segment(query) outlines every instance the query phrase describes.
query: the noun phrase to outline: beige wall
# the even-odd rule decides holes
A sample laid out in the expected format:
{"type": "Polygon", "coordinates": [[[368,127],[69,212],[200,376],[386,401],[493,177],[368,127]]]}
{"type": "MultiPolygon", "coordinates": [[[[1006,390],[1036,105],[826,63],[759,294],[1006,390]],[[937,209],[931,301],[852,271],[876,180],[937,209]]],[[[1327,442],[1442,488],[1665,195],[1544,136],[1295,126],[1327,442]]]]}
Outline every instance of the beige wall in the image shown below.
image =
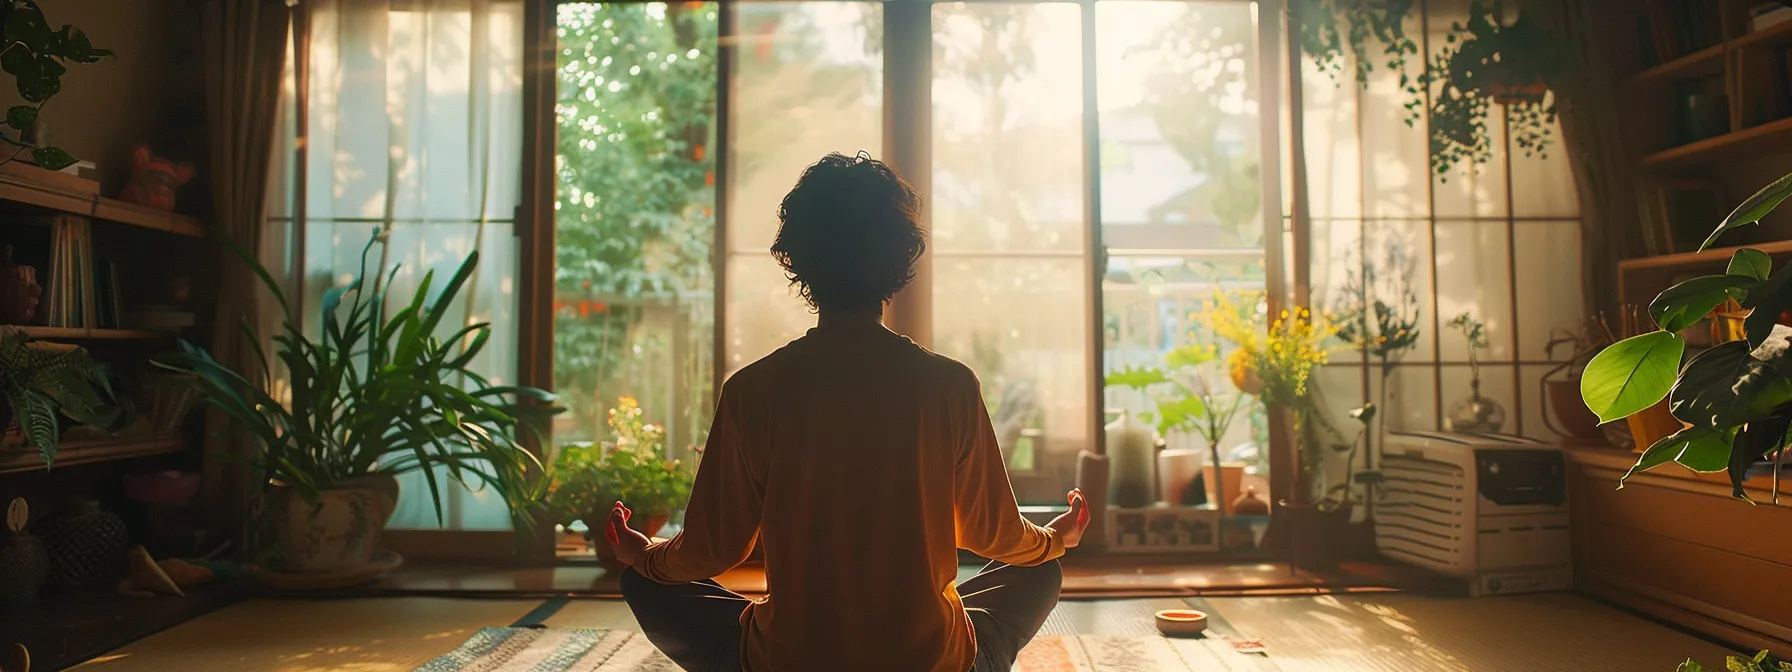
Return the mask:
{"type": "MultiPolygon", "coordinates": [[[[114,195],[130,173],[129,152],[134,143],[147,142],[156,148],[165,131],[173,93],[180,85],[174,74],[180,40],[195,40],[196,32],[180,13],[185,2],[174,0],[38,0],[53,27],[71,23],[85,32],[96,46],[115,50],[115,56],[94,64],[72,64],[62,83],[62,92],[48,102],[42,114],[53,142],[78,157],[98,164],[105,192],[114,195]]],[[[0,103],[9,106],[20,101],[11,76],[0,77],[0,103]]]]}

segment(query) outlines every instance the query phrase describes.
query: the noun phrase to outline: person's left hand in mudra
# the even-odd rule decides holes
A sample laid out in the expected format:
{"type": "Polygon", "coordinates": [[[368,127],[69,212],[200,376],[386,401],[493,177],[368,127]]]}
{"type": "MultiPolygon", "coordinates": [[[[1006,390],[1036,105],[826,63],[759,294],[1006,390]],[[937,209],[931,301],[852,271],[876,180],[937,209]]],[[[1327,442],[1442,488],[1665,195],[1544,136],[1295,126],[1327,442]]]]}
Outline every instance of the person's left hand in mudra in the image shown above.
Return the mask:
{"type": "Polygon", "coordinates": [[[650,541],[647,536],[627,525],[633,513],[620,500],[613,505],[604,534],[611,546],[617,561],[626,567],[632,567],[639,561],[650,541]]]}

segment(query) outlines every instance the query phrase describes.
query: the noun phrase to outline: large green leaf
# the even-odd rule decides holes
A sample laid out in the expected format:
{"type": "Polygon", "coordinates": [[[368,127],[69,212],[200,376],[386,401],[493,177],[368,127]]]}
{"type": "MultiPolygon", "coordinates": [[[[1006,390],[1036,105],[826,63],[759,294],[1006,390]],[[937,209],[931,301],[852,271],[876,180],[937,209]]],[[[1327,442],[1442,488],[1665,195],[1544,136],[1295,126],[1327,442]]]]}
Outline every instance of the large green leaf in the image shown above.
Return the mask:
{"type": "Polygon", "coordinates": [[[1731,452],[1731,443],[1726,432],[1718,432],[1715,437],[1707,437],[1697,441],[1689,441],[1679,455],[1674,458],[1675,462],[1695,472],[1708,473],[1724,471],[1727,467],[1731,452]]]}
{"type": "Polygon", "coordinates": [[[1699,452],[1706,452],[1713,446],[1720,446],[1727,456],[1729,445],[1726,433],[1704,427],[1689,427],[1662,438],[1644,450],[1634,465],[1622,476],[1618,488],[1622,488],[1625,481],[1633,475],[1676,460],[1693,444],[1700,444],[1699,452]]]}
{"type": "Polygon", "coordinates": [[[1730,341],[1710,348],[1693,357],[1682,370],[1669,395],[1669,409],[1675,417],[1692,425],[1723,430],[1766,417],[1778,407],[1792,401],[1792,381],[1771,364],[1752,357],[1748,345],[1742,341],[1730,341]]]}
{"type": "Polygon", "coordinates": [[[1784,445],[1788,427],[1792,425],[1792,410],[1782,409],[1781,413],[1762,420],[1748,423],[1735,436],[1727,467],[1729,479],[1733,487],[1733,497],[1748,500],[1744,486],[1748,471],[1762,456],[1784,445]]]}
{"type": "Polygon", "coordinates": [[[52,32],[42,11],[33,3],[9,3],[5,24],[5,37],[8,42],[16,42],[34,52],[40,52],[48,49],[52,38],[52,32]]]}
{"type": "Polygon", "coordinates": [[[1757,249],[1749,248],[1743,248],[1734,253],[1728,265],[1726,273],[1732,275],[1743,275],[1765,281],[1770,277],[1771,265],[1771,258],[1765,253],[1757,249]]]}
{"type": "Polygon", "coordinates": [[[1674,332],[1657,331],[1624,339],[1602,350],[1588,364],[1581,377],[1581,391],[1584,402],[1604,423],[1623,418],[1652,406],[1666,396],[1671,388],[1685,345],[1684,341],[1674,332]]]}
{"type": "Polygon", "coordinates": [[[1792,174],[1788,174],[1765,187],[1745,201],[1727,216],[1699,247],[1700,251],[1711,247],[1721,235],[1733,229],[1755,223],[1770,213],[1788,197],[1792,195],[1792,174]]]}
{"type": "Polygon", "coordinates": [[[1715,308],[1729,299],[1742,299],[1748,297],[1748,290],[1761,282],[1757,278],[1745,275],[1715,275],[1696,277],[1679,283],[1662,292],[1651,302],[1649,309],[1651,317],[1662,330],[1676,332],[1686,329],[1701,320],[1715,308]]]}

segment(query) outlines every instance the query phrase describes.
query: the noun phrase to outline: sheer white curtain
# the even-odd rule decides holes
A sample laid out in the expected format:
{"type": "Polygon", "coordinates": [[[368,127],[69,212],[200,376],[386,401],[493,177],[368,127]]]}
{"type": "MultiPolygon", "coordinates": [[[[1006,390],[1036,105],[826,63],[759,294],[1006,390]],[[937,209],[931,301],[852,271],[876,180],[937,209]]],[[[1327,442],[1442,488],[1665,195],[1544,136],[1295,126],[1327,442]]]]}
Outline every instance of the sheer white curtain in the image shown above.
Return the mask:
{"type": "MultiPolygon", "coordinates": [[[[360,267],[362,250],[376,229],[390,232],[385,256],[372,255],[368,266],[399,267],[391,292],[394,301],[407,300],[429,270],[437,275],[436,288],[475,249],[481,256],[476,276],[460,296],[460,323],[489,322],[496,327],[477,364],[478,372],[499,384],[515,381],[517,334],[515,327],[517,256],[512,219],[520,198],[523,27],[521,0],[308,0],[310,75],[306,94],[305,223],[294,232],[303,237],[303,312],[309,331],[317,329],[319,297],[327,288],[350,282],[360,267]]],[[[444,519],[438,523],[421,473],[400,480],[403,491],[391,528],[508,529],[506,509],[493,491],[444,490],[444,519]]],[[[444,322],[442,337],[461,326],[444,322]]]]}

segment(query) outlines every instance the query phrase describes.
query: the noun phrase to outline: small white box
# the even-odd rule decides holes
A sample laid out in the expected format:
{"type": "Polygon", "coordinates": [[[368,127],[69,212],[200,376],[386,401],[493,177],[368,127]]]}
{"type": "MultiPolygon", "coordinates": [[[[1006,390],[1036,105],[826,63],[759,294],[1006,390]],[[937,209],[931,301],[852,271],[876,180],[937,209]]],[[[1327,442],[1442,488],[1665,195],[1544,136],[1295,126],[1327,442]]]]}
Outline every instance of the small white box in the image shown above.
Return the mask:
{"type": "Polygon", "coordinates": [[[1109,507],[1106,527],[1108,551],[1116,553],[1165,553],[1218,551],[1220,544],[1220,514],[1214,508],[1175,506],[1155,506],[1143,508],[1127,508],[1109,507]]]}

